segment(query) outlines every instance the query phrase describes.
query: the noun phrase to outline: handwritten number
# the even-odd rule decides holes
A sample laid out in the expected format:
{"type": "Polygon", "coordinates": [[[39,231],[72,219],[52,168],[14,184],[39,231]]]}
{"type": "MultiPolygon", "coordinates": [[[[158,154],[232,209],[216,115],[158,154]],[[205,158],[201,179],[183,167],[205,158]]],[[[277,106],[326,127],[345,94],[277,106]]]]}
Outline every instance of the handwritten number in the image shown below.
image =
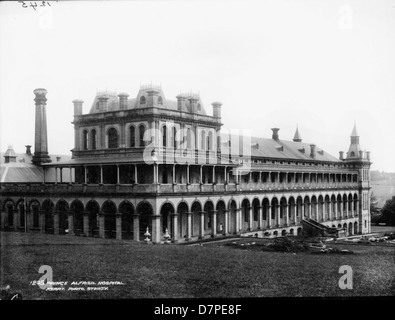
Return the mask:
{"type": "Polygon", "coordinates": [[[45,5],[45,1],[42,1],[42,5],[41,3],[40,7],[44,7],[45,5]]]}
{"type": "Polygon", "coordinates": [[[32,2],[30,2],[30,5],[35,11],[37,6],[36,2],[34,2],[34,6],[32,2]]]}

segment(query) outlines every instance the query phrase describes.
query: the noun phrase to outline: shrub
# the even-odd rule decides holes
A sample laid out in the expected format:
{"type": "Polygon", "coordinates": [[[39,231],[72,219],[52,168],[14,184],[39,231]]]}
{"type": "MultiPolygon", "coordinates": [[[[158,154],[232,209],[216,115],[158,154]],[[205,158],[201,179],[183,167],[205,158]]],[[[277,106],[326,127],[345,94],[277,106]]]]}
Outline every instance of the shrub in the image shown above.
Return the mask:
{"type": "Polygon", "coordinates": [[[305,243],[299,242],[299,241],[284,237],[285,238],[276,238],[272,244],[271,245],[272,248],[277,251],[286,252],[304,252],[308,250],[308,245],[305,243]]]}

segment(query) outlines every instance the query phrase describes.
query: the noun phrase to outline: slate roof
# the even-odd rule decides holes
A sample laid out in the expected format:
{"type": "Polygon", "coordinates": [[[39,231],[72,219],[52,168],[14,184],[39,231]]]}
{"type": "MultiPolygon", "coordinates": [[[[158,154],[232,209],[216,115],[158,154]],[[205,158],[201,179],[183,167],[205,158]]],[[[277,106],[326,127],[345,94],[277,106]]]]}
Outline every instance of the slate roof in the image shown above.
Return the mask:
{"type": "MultiPolygon", "coordinates": [[[[250,145],[243,144],[243,154],[246,155],[251,154],[252,157],[297,160],[310,160],[330,162],[340,162],[340,160],[326,152],[322,149],[316,146],[316,156],[314,160],[310,155],[311,148],[309,143],[284,140],[276,140],[267,138],[251,137],[251,141],[250,145]]],[[[223,142],[222,147],[225,152],[228,152],[228,142],[223,142]]],[[[229,136],[222,134],[223,139],[229,140],[229,136]]],[[[232,154],[238,153],[237,150],[232,150],[232,154]]]]}
{"type": "MultiPolygon", "coordinates": [[[[90,109],[89,114],[100,112],[96,107],[98,101],[98,97],[103,96],[108,97],[107,106],[107,111],[115,111],[120,110],[119,103],[119,98],[116,93],[98,93],[95,97],[90,109]]],[[[147,97],[147,92],[151,88],[141,88],[138,93],[136,98],[128,98],[128,105],[127,109],[131,109],[144,108],[144,106],[139,103],[141,96],[147,97]]],[[[162,105],[157,104],[156,107],[172,110],[178,110],[178,104],[177,100],[172,100],[166,99],[164,94],[161,88],[155,88],[155,90],[159,91],[159,95],[162,97],[163,103],[162,105]]],[[[192,97],[198,100],[197,102],[201,107],[200,111],[196,111],[195,113],[203,115],[207,115],[204,107],[199,95],[191,93],[183,93],[178,96],[183,96],[187,99],[192,97]]],[[[186,100],[186,105],[182,107],[181,111],[186,112],[191,112],[191,111],[188,105],[188,100],[186,100]]]]}

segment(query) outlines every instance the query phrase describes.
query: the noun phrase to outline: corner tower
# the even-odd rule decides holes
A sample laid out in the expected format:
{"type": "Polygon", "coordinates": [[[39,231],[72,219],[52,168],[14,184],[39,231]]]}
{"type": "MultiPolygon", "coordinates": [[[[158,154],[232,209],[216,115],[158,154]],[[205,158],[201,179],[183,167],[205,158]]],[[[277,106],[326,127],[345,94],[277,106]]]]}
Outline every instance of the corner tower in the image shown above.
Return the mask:
{"type": "Polygon", "coordinates": [[[35,111],[35,147],[34,154],[32,159],[32,163],[38,165],[51,162],[51,160],[48,154],[47,130],[46,111],[46,105],[47,97],[46,99],[47,90],[42,88],[34,89],[35,99],[34,98],[36,110],[35,111]]]}

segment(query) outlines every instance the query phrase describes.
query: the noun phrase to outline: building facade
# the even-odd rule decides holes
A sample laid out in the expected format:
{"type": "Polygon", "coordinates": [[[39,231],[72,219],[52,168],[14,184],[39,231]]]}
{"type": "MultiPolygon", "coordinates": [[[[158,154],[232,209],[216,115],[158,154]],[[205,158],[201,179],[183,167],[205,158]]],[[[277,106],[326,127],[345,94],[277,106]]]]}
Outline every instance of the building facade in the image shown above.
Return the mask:
{"type": "Polygon", "coordinates": [[[1,228],[37,232],[135,240],[140,242],[148,229],[154,243],[162,242],[166,229],[175,243],[215,237],[235,235],[278,236],[289,234],[297,235],[302,233],[302,220],[312,220],[324,226],[345,230],[347,235],[370,233],[369,188],[370,154],[361,150],[355,124],[351,136],[349,151],[335,158],[314,144],[304,143],[297,128],[293,140],[280,140],[278,128],[273,128],[271,138],[252,137],[222,130],[220,101],[212,103],[213,115],[208,115],[199,95],[193,93],[179,94],[175,100],[167,100],[160,86],[141,86],[135,99],[124,93],[98,92],[87,115],[82,112],[83,100],[74,100],[74,147],[70,160],[52,161],[48,154],[46,131],[46,89],[35,89],[36,115],[35,150],[31,167],[40,168],[42,181],[11,181],[2,179],[0,194],[1,228]]]}

